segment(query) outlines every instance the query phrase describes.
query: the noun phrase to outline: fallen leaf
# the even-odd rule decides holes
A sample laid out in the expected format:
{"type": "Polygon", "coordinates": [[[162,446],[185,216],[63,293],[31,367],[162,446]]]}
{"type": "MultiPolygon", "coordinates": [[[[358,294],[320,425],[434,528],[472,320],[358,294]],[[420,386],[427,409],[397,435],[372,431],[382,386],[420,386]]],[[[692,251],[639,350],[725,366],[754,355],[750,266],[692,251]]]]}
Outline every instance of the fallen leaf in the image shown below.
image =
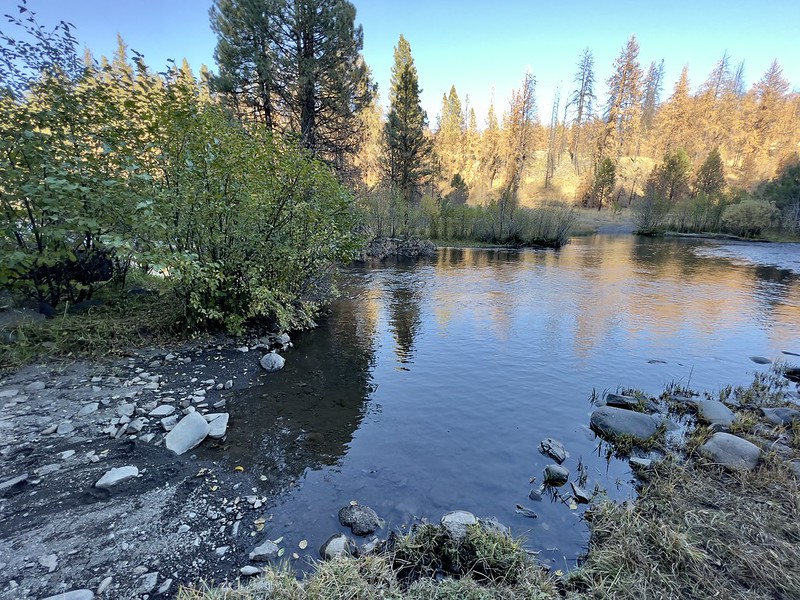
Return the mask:
{"type": "Polygon", "coordinates": [[[558,577],[562,577],[564,575],[563,571],[559,569],[560,570],[556,570],[554,574],[558,577]]]}
{"type": "Polygon", "coordinates": [[[296,560],[299,559],[299,555],[297,553],[293,553],[292,556],[292,558],[296,560]]]}
{"type": "Polygon", "coordinates": [[[213,492],[218,490],[219,488],[219,486],[213,485],[215,486],[211,486],[210,490],[213,492]]]}
{"type": "Polygon", "coordinates": [[[278,552],[278,557],[282,557],[285,553],[285,548],[280,548],[278,552]]]}
{"type": "Polygon", "coordinates": [[[358,502],[355,500],[351,500],[349,504],[352,506],[358,506],[358,502]]]}
{"type": "Polygon", "coordinates": [[[280,544],[283,541],[284,537],[282,536],[274,540],[272,540],[276,545],[280,544]]]}
{"type": "Polygon", "coordinates": [[[234,471],[239,472],[244,472],[244,467],[237,465],[236,467],[235,465],[234,471]]]}
{"type": "Polygon", "coordinates": [[[578,506],[576,501],[574,500],[576,499],[571,499],[569,503],[569,508],[572,510],[577,510],[578,506]]]}
{"type": "Polygon", "coordinates": [[[304,539],[300,541],[298,545],[300,549],[306,549],[308,545],[308,544],[307,540],[304,539]]]}
{"type": "Polygon", "coordinates": [[[268,478],[264,475],[263,475],[259,477],[261,481],[266,481],[267,479],[268,478]]]}

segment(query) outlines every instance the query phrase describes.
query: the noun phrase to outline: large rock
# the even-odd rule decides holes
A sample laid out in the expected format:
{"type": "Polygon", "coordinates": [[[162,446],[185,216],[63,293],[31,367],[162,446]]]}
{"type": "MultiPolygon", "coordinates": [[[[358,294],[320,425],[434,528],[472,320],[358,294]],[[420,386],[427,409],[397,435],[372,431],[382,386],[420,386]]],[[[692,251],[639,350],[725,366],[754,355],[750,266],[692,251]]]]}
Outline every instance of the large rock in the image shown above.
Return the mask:
{"type": "Polygon", "coordinates": [[[698,419],[710,425],[714,425],[729,428],[733,423],[735,419],[734,413],[726,406],[721,402],[713,400],[700,400],[695,403],[697,411],[698,419]]]}
{"type": "Polygon", "coordinates": [[[138,467],[132,466],[125,466],[110,469],[96,482],[95,487],[100,488],[109,488],[117,485],[123,482],[137,477],[139,473],[138,467]]]}
{"type": "Polygon", "coordinates": [[[793,422],[797,421],[800,422],[800,411],[786,407],[778,407],[774,408],[762,408],[761,411],[765,418],[772,424],[780,426],[791,426],[793,422]]]}
{"type": "Polygon", "coordinates": [[[91,590],[85,589],[81,589],[62,593],[47,597],[41,600],[93,600],[94,594],[91,590]]]}
{"type": "Polygon", "coordinates": [[[730,470],[738,471],[753,470],[758,464],[761,453],[759,448],[745,439],[727,433],[717,432],[700,448],[700,453],[711,461],[730,470]]]}
{"type": "Polygon", "coordinates": [[[658,427],[655,420],[651,416],[629,410],[607,406],[604,406],[594,411],[591,416],[591,427],[602,437],[610,439],[624,435],[630,436],[636,440],[642,442],[647,440],[657,433],[658,427]]]}
{"type": "Polygon", "coordinates": [[[209,423],[210,428],[208,436],[215,439],[219,439],[225,436],[229,419],[229,413],[213,413],[205,415],[205,420],[209,423]]]}
{"type": "Polygon", "coordinates": [[[249,559],[253,561],[266,561],[271,560],[277,557],[280,549],[277,544],[270,540],[265,540],[263,543],[253,549],[249,554],[249,559]]]}
{"type": "Polygon", "coordinates": [[[453,540],[458,540],[462,539],[466,536],[468,526],[478,523],[478,519],[471,512],[461,510],[450,512],[444,515],[441,520],[441,525],[453,540]]]}
{"type": "Polygon", "coordinates": [[[285,359],[275,352],[269,352],[261,358],[260,363],[261,367],[268,372],[275,372],[281,370],[285,364],[285,359]]]}
{"type": "Polygon", "coordinates": [[[341,509],[338,514],[339,522],[346,527],[350,527],[354,535],[363,536],[373,533],[380,525],[380,520],[376,512],[370,507],[356,504],[347,506],[341,509]]]}
{"type": "Polygon", "coordinates": [[[178,424],[165,436],[165,446],[176,454],[180,455],[198,446],[206,437],[210,430],[210,426],[203,416],[196,412],[191,412],[178,422],[178,424]]]}
{"type": "Polygon", "coordinates": [[[320,556],[326,560],[330,560],[342,556],[352,555],[355,545],[345,534],[334,534],[324,543],[320,549],[320,556]]]}
{"type": "Polygon", "coordinates": [[[559,487],[563,485],[568,481],[569,475],[569,471],[564,467],[556,464],[546,465],[544,472],[544,482],[546,485],[559,487]]]}

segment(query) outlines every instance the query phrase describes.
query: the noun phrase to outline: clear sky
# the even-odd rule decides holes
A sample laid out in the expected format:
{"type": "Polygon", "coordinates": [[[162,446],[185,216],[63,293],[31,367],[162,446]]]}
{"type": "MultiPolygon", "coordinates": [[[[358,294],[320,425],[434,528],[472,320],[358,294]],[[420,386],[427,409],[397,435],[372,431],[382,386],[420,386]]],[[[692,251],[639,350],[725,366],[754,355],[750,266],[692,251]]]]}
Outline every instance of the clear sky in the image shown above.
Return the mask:
{"type": "MultiPolygon", "coordinates": [[[[537,97],[541,121],[548,122],[555,89],[562,85],[562,99],[572,90],[572,79],[582,48],[589,47],[594,52],[599,97],[602,102],[612,63],[630,34],[636,34],[641,47],[640,60],[645,71],[651,60],[665,59],[666,79],[662,99],[668,98],[684,64],[689,64],[690,81],[694,87],[703,81],[726,49],[735,65],[744,59],[748,87],[760,78],[773,59],[778,59],[793,89],[800,89],[800,0],[672,0],[663,3],[650,0],[541,1],[537,0],[353,0],[365,34],[364,54],[386,104],[393,49],[401,32],[410,42],[420,78],[423,105],[433,126],[441,105],[441,97],[454,83],[463,102],[468,95],[482,125],[493,92],[499,114],[505,109],[511,90],[519,85],[528,67],[538,80],[537,97]]],[[[213,55],[215,38],[209,27],[208,10],[212,0],[29,0],[29,6],[46,25],[64,19],[76,25],[76,37],[97,55],[113,53],[119,32],[131,48],[143,53],[149,66],[160,70],[169,58],[187,58],[196,71],[202,63],[216,70],[213,55]]],[[[0,0],[2,12],[15,12],[16,0],[0,0]]]]}

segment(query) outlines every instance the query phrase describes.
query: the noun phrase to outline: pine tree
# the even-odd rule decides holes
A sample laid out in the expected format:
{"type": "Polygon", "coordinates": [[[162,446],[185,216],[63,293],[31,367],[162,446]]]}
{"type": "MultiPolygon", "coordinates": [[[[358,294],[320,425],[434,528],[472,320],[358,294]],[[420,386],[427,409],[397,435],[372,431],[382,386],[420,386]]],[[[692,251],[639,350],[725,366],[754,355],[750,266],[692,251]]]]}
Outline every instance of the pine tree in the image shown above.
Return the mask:
{"type": "Polygon", "coordinates": [[[662,152],[669,152],[680,147],[692,154],[694,149],[694,141],[701,132],[695,131],[689,80],[688,75],[688,67],[684,66],[679,79],[675,85],[673,93],[666,103],[660,109],[657,120],[658,136],[660,140],[660,148],[662,152]]]}
{"type": "Polygon", "coordinates": [[[496,114],[493,101],[490,104],[486,121],[486,126],[482,136],[481,143],[480,164],[483,175],[486,179],[487,188],[490,192],[493,187],[502,163],[500,132],[499,123],[496,114]]]}
{"type": "Polygon", "coordinates": [[[573,131],[570,147],[570,155],[577,172],[580,173],[579,160],[582,138],[582,131],[586,122],[593,117],[593,104],[596,100],[594,89],[595,79],[593,54],[587,46],[582,53],[574,79],[576,86],[569,100],[568,106],[574,107],[574,118],[572,123],[573,131]]]}
{"type": "Polygon", "coordinates": [[[442,103],[442,110],[439,120],[439,126],[435,139],[436,151],[441,162],[442,178],[444,182],[449,182],[455,174],[462,172],[465,162],[465,130],[466,120],[461,101],[453,84],[450,89],[449,94],[443,96],[442,103]]]}
{"type": "Polygon", "coordinates": [[[421,92],[409,42],[401,35],[395,48],[390,90],[390,108],[385,131],[390,182],[401,192],[405,203],[409,205],[417,200],[421,183],[430,171],[426,166],[430,145],[424,131],[427,125],[427,115],[421,106],[419,97],[421,92]]]}
{"type": "Polygon", "coordinates": [[[656,112],[659,105],[661,92],[663,87],[664,69],[664,60],[662,59],[659,63],[651,62],[643,84],[644,90],[642,104],[642,131],[646,137],[652,130],[654,126],[656,112]]]}
{"type": "Polygon", "coordinates": [[[639,139],[641,125],[642,71],[638,60],[639,46],[635,36],[631,36],[614,63],[614,71],[608,80],[609,96],[605,114],[606,126],[600,140],[598,151],[599,158],[612,154],[618,157],[625,155],[631,156],[635,154],[639,139]]]}
{"type": "Polygon", "coordinates": [[[693,195],[702,194],[711,197],[717,196],[724,190],[725,184],[725,178],[724,165],[719,150],[715,148],[708,155],[697,171],[694,182],[693,189],[693,195]]]}

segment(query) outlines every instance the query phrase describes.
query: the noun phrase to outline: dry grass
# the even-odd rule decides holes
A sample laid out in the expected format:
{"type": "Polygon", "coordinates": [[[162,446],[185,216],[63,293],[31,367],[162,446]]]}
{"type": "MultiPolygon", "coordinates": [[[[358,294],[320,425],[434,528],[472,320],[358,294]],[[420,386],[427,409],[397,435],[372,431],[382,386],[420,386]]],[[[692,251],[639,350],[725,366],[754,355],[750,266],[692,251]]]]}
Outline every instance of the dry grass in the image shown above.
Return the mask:
{"type": "Polygon", "coordinates": [[[800,598],[800,499],[797,482],[783,463],[770,459],[754,473],[734,475],[716,469],[679,465],[668,460],[656,469],[634,504],[618,505],[606,502],[593,511],[591,548],[585,564],[571,577],[571,588],[594,598],[636,599],[679,598],[771,599],[776,598],[800,598]]]}

